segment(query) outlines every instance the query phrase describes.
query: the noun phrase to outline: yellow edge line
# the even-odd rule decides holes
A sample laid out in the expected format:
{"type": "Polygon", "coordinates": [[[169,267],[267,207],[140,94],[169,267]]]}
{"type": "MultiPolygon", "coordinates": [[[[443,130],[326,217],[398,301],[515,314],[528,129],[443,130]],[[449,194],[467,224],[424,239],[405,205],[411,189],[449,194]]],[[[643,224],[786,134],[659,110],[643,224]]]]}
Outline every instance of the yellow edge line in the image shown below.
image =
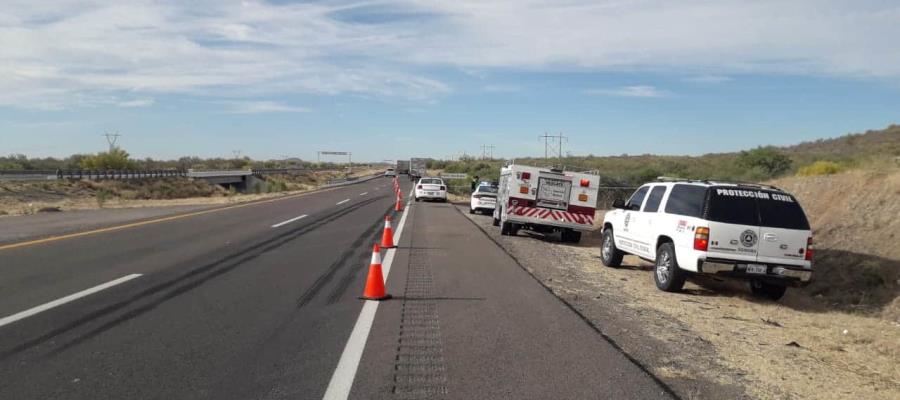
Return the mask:
{"type": "Polygon", "coordinates": [[[292,195],[271,199],[257,201],[253,201],[241,204],[171,216],[156,219],[103,228],[92,230],[50,237],[22,242],[0,245],[0,251],[24,247],[46,243],[86,236],[102,233],[117,231],[142,226],[175,220],[207,214],[261,204],[301,197],[315,193],[320,193],[337,189],[337,187],[292,195]]]}

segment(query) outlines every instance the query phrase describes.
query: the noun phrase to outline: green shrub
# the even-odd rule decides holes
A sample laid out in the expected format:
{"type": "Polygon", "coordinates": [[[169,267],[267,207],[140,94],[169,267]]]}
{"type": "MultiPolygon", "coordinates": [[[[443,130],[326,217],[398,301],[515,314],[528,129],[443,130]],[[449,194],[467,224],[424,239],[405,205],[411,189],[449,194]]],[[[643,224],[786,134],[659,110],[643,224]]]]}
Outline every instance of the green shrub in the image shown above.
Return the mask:
{"type": "Polygon", "coordinates": [[[111,196],[111,192],[108,189],[102,188],[96,192],[95,197],[97,204],[99,208],[103,208],[104,205],[111,196]]]}
{"type": "Polygon", "coordinates": [[[817,161],[812,164],[800,169],[797,174],[799,176],[815,176],[836,174],[843,171],[845,167],[838,163],[830,161],[817,161]]]}

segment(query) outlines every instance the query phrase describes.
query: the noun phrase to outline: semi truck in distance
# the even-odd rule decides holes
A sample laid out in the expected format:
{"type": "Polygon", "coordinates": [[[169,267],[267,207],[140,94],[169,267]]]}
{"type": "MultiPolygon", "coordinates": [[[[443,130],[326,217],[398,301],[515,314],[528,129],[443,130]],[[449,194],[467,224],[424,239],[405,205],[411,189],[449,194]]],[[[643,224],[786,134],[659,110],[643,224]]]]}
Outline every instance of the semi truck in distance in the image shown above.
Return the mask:
{"type": "Polygon", "coordinates": [[[416,180],[421,178],[427,176],[426,171],[427,160],[423,158],[412,158],[409,162],[409,175],[411,180],[416,180]]]}

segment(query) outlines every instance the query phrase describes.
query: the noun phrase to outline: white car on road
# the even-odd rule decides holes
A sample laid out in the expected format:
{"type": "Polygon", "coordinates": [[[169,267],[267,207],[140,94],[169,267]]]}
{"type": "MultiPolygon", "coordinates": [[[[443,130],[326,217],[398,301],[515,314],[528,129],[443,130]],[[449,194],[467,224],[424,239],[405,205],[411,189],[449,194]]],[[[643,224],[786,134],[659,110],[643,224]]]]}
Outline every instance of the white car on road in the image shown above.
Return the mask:
{"type": "Polygon", "coordinates": [[[443,180],[439,178],[426,177],[427,178],[420,178],[416,184],[414,197],[415,201],[426,200],[438,200],[443,202],[447,202],[447,188],[443,180]]]}
{"type": "Polygon", "coordinates": [[[470,214],[473,214],[477,212],[492,213],[496,207],[498,187],[490,185],[491,184],[481,183],[471,195],[470,204],[470,214]]]}
{"type": "Polygon", "coordinates": [[[384,176],[387,177],[395,177],[396,175],[395,169],[393,168],[389,168],[385,171],[384,176]]]}

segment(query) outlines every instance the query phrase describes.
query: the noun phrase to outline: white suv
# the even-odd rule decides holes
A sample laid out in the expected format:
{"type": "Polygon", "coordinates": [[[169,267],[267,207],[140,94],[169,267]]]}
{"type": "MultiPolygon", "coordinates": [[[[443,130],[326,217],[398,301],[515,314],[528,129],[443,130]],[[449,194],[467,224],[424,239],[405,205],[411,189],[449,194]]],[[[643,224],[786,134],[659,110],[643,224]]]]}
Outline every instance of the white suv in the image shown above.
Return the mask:
{"type": "Polygon", "coordinates": [[[613,203],[614,210],[607,212],[604,219],[601,253],[601,261],[608,267],[619,267],[625,252],[655,263],[654,279],[658,288],[665,291],[680,291],[688,274],[714,274],[749,280],[752,292],[758,296],[778,301],[784,294],[787,287],[809,282],[812,272],[812,235],[808,221],[800,205],[792,195],[772,186],[740,183],[662,179],[641,186],[626,203],[619,199],[613,203]]]}

